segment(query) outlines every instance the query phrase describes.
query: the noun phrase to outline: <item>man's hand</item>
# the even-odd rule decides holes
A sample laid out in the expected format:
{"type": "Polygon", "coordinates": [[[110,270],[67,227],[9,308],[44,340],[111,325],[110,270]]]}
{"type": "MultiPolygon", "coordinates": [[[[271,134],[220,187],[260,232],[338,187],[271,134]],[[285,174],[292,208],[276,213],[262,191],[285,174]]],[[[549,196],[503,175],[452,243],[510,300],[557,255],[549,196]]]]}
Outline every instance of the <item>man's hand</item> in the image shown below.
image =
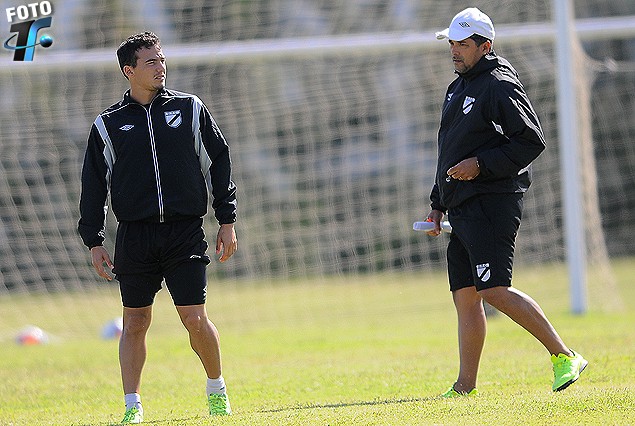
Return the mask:
{"type": "Polygon", "coordinates": [[[102,246],[97,246],[90,249],[91,253],[92,260],[92,264],[99,276],[103,277],[109,281],[113,279],[113,277],[107,273],[104,267],[104,263],[112,270],[114,266],[106,249],[102,246]]]}
{"type": "Polygon", "coordinates": [[[426,220],[435,224],[434,229],[431,230],[425,233],[430,236],[436,236],[440,235],[441,231],[441,220],[443,219],[444,213],[438,210],[431,210],[426,220]]]}
{"type": "Polygon", "coordinates": [[[447,175],[454,179],[459,180],[472,180],[477,177],[480,173],[480,168],[478,162],[477,157],[471,157],[460,162],[454,166],[447,170],[447,175]]]}
{"type": "Polygon", "coordinates": [[[217,235],[216,248],[216,255],[222,254],[219,259],[220,262],[224,262],[230,258],[234,254],[237,249],[237,239],[233,223],[231,224],[221,224],[217,235]]]}

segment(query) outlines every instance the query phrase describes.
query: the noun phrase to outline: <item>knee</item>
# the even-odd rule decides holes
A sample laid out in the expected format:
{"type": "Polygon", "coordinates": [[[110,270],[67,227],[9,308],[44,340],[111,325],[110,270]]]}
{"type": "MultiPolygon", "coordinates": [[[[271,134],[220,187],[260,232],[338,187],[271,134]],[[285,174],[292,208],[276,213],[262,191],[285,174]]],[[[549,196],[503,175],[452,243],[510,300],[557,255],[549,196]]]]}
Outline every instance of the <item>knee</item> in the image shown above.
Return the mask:
{"type": "Polygon", "coordinates": [[[183,316],[182,319],[183,324],[190,333],[197,333],[207,328],[209,320],[204,316],[200,314],[196,313],[192,313],[183,316]]]}
{"type": "Polygon", "coordinates": [[[461,311],[469,311],[477,308],[481,305],[483,300],[481,296],[474,287],[467,287],[454,292],[453,297],[456,308],[461,311]]]}
{"type": "Polygon", "coordinates": [[[145,334],[149,328],[151,321],[151,315],[148,313],[129,313],[124,316],[123,333],[130,335],[134,335],[145,334]]]}
{"type": "Polygon", "coordinates": [[[495,287],[486,289],[479,292],[483,300],[488,303],[492,306],[500,310],[505,308],[508,303],[510,295],[508,291],[508,287],[495,287]]]}

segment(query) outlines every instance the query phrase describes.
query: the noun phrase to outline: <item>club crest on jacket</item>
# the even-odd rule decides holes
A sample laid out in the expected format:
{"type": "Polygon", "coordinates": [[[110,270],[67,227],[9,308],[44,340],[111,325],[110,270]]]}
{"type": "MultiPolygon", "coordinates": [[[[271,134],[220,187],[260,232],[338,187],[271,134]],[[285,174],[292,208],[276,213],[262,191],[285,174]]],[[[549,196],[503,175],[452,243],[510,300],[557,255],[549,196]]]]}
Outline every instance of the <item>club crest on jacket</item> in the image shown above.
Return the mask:
{"type": "Polygon", "coordinates": [[[173,111],[165,111],[164,113],[166,122],[170,127],[175,128],[176,128],[181,124],[182,120],[182,115],[180,110],[175,110],[173,111]]]}

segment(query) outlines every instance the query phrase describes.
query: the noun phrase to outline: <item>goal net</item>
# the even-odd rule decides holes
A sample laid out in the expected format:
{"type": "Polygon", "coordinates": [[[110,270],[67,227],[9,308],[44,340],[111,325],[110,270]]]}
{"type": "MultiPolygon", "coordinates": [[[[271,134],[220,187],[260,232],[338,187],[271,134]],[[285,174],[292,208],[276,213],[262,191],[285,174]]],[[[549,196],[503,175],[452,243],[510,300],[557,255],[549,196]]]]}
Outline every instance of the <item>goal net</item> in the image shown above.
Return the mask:
{"type": "MultiPolygon", "coordinates": [[[[446,236],[434,239],[412,231],[412,222],[426,218],[436,162],[436,143],[441,101],[453,74],[446,43],[434,41],[434,31],[444,28],[465,3],[458,1],[385,0],[160,1],[116,2],[55,0],[50,32],[55,42],[51,48],[36,47],[34,62],[14,62],[8,50],[0,58],[0,301],[35,294],[65,293],[105,286],[91,268],[89,254],[76,233],[81,164],[89,128],[97,114],[120,98],[127,85],[118,68],[114,52],[123,38],[149,28],[161,36],[168,63],[168,87],[197,94],[208,106],[230,144],[239,199],[239,250],[230,262],[208,268],[211,279],[240,284],[241,280],[260,278],[271,280],[445,269],[446,236]]],[[[632,231],[635,220],[635,120],[635,56],[632,27],[635,5],[631,0],[579,0],[575,2],[581,46],[578,50],[582,160],[584,165],[584,211],[590,269],[603,272],[603,280],[590,280],[591,303],[606,306],[620,300],[611,283],[609,257],[635,254],[632,231]],[[603,36],[589,36],[598,25],[603,36]]],[[[473,2],[491,16],[497,28],[496,51],[515,65],[543,124],[548,149],[534,162],[534,183],[527,195],[515,262],[518,267],[557,263],[565,261],[561,180],[559,140],[552,8],[549,0],[494,0],[473,2]]],[[[106,246],[112,254],[116,223],[109,215],[106,246]]],[[[207,239],[213,242],[217,225],[207,220],[207,239]]],[[[56,315],[62,315],[65,306],[51,306],[56,315]]],[[[9,325],[0,318],[0,334],[9,325]]],[[[3,10],[10,2],[0,1],[3,10]]]]}

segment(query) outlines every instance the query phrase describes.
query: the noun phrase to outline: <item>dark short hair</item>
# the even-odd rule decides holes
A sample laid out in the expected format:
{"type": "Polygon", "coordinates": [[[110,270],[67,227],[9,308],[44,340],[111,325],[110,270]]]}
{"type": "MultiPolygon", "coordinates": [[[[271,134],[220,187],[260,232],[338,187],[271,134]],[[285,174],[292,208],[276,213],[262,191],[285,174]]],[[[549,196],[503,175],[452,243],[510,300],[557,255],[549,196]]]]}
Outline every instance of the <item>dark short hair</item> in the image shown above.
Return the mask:
{"type": "Polygon", "coordinates": [[[121,44],[117,50],[117,55],[120,68],[123,74],[123,68],[127,65],[132,67],[136,67],[138,58],[136,52],[143,48],[149,48],[156,45],[160,47],[160,39],[152,32],[147,31],[142,33],[132,35],[123,42],[121,44]]]}
{"type": "Polygon", "coordinates": [[[472,34],[469,38],[475,41],[476,45],[479,46],[483,44],[484,42],[489,41],[491,44],[491,40],[483,36],[476,34],[472,34]]]}

